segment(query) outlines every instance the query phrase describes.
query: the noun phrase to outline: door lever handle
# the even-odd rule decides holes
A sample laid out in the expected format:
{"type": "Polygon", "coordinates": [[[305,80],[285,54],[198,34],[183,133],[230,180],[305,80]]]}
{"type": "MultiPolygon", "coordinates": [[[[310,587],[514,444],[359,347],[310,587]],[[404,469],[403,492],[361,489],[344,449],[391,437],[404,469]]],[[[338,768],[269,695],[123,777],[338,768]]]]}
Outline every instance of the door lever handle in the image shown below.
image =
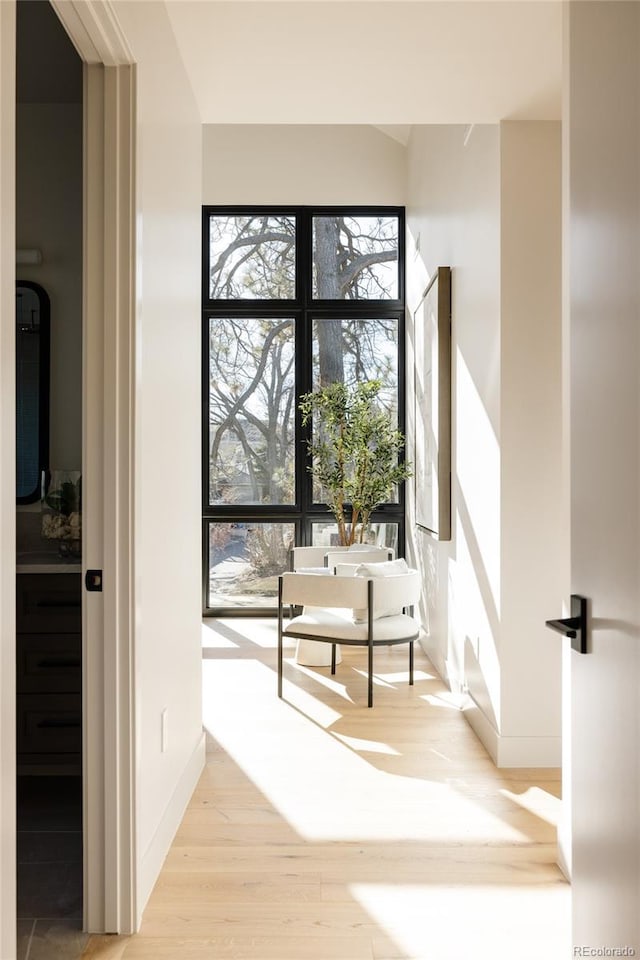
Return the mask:
{"type": "Polygon", "coordinates": [[[571,595],[571,618],[547,620],[544,624],[551,629],[571,639],[571,648],[584,655],[588,652],[587,647],[587,598],[577,595],[571,595]]]}

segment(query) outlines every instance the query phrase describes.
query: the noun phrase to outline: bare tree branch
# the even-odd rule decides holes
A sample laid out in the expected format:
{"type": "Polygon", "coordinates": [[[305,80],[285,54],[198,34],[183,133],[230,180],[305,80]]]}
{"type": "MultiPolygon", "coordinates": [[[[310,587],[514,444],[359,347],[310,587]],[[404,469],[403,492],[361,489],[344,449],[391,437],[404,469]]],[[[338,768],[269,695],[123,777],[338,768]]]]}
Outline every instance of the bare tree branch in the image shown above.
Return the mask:
{"type": "Polygon", "coordinates": [[[340,278],[342,289],[346,289],[363,270],[375,264],[397,260],[398,256],[397,249],[390,249],[381,252],[360,255],[352,260],[349,267],[342,272],[340,278]]]}

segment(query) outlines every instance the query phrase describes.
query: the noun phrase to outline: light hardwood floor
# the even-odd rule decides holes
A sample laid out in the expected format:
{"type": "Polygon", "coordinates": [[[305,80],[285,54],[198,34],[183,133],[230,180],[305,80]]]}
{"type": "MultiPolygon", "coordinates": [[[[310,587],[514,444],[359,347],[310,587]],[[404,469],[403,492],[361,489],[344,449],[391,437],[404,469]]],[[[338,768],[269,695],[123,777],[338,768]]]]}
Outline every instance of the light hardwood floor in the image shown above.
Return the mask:
{"type": "Polygon", "coordinates": [[[374,708],[366,708],[366,651],[346,648],[334,679],[327,668],[312,669],[294,665],[292,648],[286,652],[284,701],[277,700],[275,668],[276,621],[222,620],[203,624],[204,721],[208,739],[208,762],[145,911],[140,934],[129,938],[93,937],[83,956],[92,960],[213,960],[226,957],[259,960],[456,960],[563,960],[570,955],[570,890],[556,865],[556,825],[560,804],[559,771],[497,770],[466,722],[459,706],[418,648],[415,687],[408,687],[407,647],[376,650],[374,708]]]}

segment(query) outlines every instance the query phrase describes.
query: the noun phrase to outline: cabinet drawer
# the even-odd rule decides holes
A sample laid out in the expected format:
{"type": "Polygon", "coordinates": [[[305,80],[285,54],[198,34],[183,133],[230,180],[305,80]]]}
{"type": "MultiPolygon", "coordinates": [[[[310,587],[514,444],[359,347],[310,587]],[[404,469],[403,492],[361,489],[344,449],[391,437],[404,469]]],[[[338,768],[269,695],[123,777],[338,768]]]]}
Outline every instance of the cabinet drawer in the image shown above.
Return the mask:
{"type": "Polygon", "coordinates": [[[18,634],[17,639],[16,685],[18,693],[80,693],[82,680],[81,641],[81,634],[18,634]]]}
{"type": "Polygon", "coordinates": [[[81,601],[81,574],[73,573],[65,574],[18,574],[17,580],[16,628],[18,632],[37,633],[35,632],[58,633],[80,632],[82,612],[81,601]]]}
{"type": "Polygon", "coordinates": [[[19,754],[34,753],[80,753],[82,746],[82,715],[81,696],[72,694],[22,694],[17,697],[17,749],[19,754]]]}

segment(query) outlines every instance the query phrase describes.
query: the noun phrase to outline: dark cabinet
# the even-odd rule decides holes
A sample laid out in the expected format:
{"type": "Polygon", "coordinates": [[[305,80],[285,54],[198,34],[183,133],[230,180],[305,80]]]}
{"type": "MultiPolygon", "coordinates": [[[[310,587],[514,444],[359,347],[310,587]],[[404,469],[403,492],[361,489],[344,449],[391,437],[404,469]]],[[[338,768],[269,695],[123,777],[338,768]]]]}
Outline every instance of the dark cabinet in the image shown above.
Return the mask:
{"type": "Polygon", "coordinates": [[[81,622],[81,573],[18,574],[16,615],[17,747],[19,773],[79,773],[81,769],[82,731],[82,645],[81,622]]]}

